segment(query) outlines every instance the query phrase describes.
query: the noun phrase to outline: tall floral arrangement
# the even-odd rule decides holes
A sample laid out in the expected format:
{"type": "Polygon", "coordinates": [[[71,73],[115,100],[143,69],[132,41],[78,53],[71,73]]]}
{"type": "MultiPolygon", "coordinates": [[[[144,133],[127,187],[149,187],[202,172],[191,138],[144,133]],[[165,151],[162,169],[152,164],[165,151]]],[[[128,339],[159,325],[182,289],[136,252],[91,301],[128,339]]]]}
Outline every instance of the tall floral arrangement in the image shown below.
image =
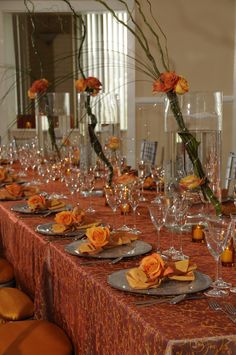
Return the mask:
{"type": "Polygon", "coordinates": [[[167,46],[162,47],[162,39],[166,44],[166,37],[161,27],[154,17],[152,10],[152,0],[142,0],[142,6],[140,0],[134,0],[135,8],[141,20],[142,25],[136,20],[132,11],[124,0],[117,0],[117,3],[122,4],[125,8],[129,16],[129,20],[133,24],[129,25],[120,19],[107,0],[94,0],[106,8],[114,17],[117,21],[127,28],[134,37],[140,46],[147,60],[147,63],[143,63],[138,60],[136,62],[144,73],[153,80],[153,92],[156,93],[160,92],[165,93],[170,102],[170,107],[178,125],[178,133],[183,143],[192,163],[195,176],[201,181],[200,186],[205,200],[209,200],[213,205],[217,214],[221,214],[221,205],[218,199],[214,194],[210,186],[210,182],[206,175],[198,155],[198,148],[200,143],[196,139],[186,127],[180,107],[178,98],[178,94],[183,94],[189,90],[189,86],[186,80],[182,76],[178,75],[170,69],[167,46]],[[160,55],[160,62],[157,60],[150,47],[150,40],[145,33],[146,29],[152,36],[160,55]],[[155,23],[153,27],[151,23],[155,23]],[[146,14],[148,10],[148,17],[146,14]]]}
{"type": "Polygon", "coordinates": [[[60,157],[60,150],[58,146],[56,141],[56,137],[54,127],[54,118],[51,116],[47,94],[49,86],[49,84],[48,80],[44,79],[39,79],[34,81],[28,91],[28,97],[33,100],[37,100],[37,105],[39,106],[41,101],[43,104],[47,118],[48,122],[48,130],[51,142],[52,147],[56,152],[59,159],[60,157]]]}
{"type": "MultiPolygon", "coordinates": [[[[83,92],[87,93],[86,104],[86,110],[88,115],[90,119],[88,126],[89,135],[91,144],[95,152],[100,159],[104,162],[107,167],[109,171],[109,175],[108,184],[111,185],[113,176],[113,167],[112,165],[104,153],[102,146],[96,134],[97,118],[93,112],[91,104],[91,97],[98,95],[101,89],[102,85],[98,78],[92,77],[86,77],[83,69],[82,60],[81,61],[82,56],[83,46],[86,38],[87,32],[85,24],[82,18],[79,16],[82,26],[82,33],[80,45],[78,51],[78,65],[81,77],[81,78],[75,81],[76,90],[80,93],[84,93],[83,92]]],[[[69,0],[63,0],[69,7],[76,18],[78,15],[73,8],[69,0]]]]}

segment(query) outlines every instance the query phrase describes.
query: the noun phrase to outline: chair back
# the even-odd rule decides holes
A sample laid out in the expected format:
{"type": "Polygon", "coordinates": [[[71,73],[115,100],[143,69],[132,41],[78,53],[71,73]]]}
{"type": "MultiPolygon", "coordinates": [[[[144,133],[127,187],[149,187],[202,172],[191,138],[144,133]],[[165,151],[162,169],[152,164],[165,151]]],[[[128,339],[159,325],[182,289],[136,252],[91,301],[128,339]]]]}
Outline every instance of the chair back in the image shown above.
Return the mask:
{"type": "Polygon", "coordinates": [[[149,165],[155,165],[155,163],[157,151],[158,142],[156,141],[152,141],[142,140],[141,145],[140,160],[142,160],[149,165]]]}
{"type": "Polygon", "coordinates": [[[234,152],[230,152],[229,155],[227,163],[226,173],[225,178],[225,186],[224,186],[229,192],[231,185],[230,187],[232,180],[236,180],[236,155],[234,152]]]}

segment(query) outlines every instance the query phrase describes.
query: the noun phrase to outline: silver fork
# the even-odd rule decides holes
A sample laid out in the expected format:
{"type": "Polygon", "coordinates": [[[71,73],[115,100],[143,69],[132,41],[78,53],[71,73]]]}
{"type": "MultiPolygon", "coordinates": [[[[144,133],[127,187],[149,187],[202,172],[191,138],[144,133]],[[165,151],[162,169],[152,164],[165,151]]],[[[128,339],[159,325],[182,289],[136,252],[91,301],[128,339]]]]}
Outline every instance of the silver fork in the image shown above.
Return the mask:
{"type": "Polygon", "coordinates": [[[230,303],[223,303],[224,307],[229,314],[234,315],[236,316],[236,307],[230,303]]]}
{"type": "Polygon", "coordinates": [[[213,309],[215,311],[220,311],[226,315],[233,323],[236,323],[236,317],[232,315],[222,306],[218,303],[212,300],[209,300],[208,303],[211,309],[213,309]]]}

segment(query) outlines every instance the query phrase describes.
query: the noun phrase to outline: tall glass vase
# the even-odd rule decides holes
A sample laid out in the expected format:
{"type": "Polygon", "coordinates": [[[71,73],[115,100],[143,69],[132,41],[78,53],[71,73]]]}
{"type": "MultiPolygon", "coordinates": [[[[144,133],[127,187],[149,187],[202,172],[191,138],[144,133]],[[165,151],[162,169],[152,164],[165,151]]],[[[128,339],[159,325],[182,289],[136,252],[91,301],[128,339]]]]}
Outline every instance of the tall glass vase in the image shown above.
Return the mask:
{"type": "MultiPolygon", "coordinates": [[[[183,95],[179,97],[179,103],[186,127],[199,143],[198,152],[199,157],[213,193],[220,199],[220,192],[221,146],[222,114],[222,92],[194,92],[183,95]]],[[[186,150],[186,144],[184,145],[178,133],[179,129],[170,107],[170,103],[168,99],[165,100],[165,134],[166,138],[165,151],[165,183],[166,193],[172,194],[177,187],[179,181],[184,177],[192,175],[196,175],[196,172],[186,150]]]]}
{"type": "MultiPolygon", "coordinates": [[[[80,160],[80,168],[85,171],[88,171],[91,167],[95,166],[96,156],[95,158],[95,153],[90,141],[89,128],[89,124],[92,122],[87,112],[87,103],[88,95],[85,91],[85,93],[79,93],[77,96],[78,118],[79,138],[80,160]]],[[[91,95],[90,100],[92,110],[94,106],[93,98],[91,95]]]]}
{"type": "Polygon", "coordinates": [[[70,100],[69,93],[48,93],[36,98],[35,103],[35,107],[36,127],[38,143],[38,148],[41,153],[44,157],[59,156],[63,140],[68,134],[70,129],[70,100]]]}

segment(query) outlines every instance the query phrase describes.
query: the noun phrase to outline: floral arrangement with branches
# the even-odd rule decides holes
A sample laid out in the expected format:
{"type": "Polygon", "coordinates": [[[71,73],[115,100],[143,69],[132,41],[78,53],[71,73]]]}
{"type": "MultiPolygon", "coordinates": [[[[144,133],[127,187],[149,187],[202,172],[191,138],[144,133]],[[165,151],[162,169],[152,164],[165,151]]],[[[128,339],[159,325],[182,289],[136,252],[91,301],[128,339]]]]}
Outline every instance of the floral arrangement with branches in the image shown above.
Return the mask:
{"type": "Polygon", "coordinates": [[[56,141],[56,137],[54,127],[54,119],[51,115],[50,112],[48,99],[47,94],[49,86],[49,84],[48,80],[44,79],[39,79],[34,81],[28,91],[28,97],[33,100],[37,100],[37,102],[38,106],[41,100],[44,102],[45,112],[48,122],[48,126],[49,126],[48,130],[51,142],[52,148],[53,150],[54,148],[59,159],[60,157],[60,150],[58,146],[56,141]]]}
{"type": "Polygon", "coordinates": [[[206,201],[210,201],[214,207],[217,214],[221,214],[221,204],[217,197],[212,190],[210,184],[198,155],[198,148],[200,144],[187,128],[182,114],[178,98],[178,94],[183,94],[189,90],[188,82],[182,76],[178,75],[170,69],[169,60],[166,42],[166,37],[161,27],[154,17],[152,10],[152,0],[144,0],[141,6],[140,0],[134,0],[135,8],[142,21],[142,27],[135,18],[133,12],[124,0],[117,0],[117,3],[122,4],[128,13],[129,19],[132,24],[130,25],[119,18],[107,0],[94,0],[98,3],[104,6],[113,16],[117,21],[127,28],[129,32],[133,35],[140,46],[148,62],[143,64],[139,59],[136,62],[143,73],[153,80],[153,93],[164,92],[169,100],[171,109],[178,125],[178,134],[179,134],[193,166],[194,174],[201,182],[199,186],[206,201]],[[152,36],[160,53],[160,64],[156,59],[150,47],[150,40],[145,33],[146,29],[152,36]],[[148,16],[150,16],[154,25],[149,21],[145,11],[149,10],[148,16]],[[163,50],[162,40],[164,39],[165,44],[163,50]],[[162,70],[159,69],[161,65],[162,70]]]}

